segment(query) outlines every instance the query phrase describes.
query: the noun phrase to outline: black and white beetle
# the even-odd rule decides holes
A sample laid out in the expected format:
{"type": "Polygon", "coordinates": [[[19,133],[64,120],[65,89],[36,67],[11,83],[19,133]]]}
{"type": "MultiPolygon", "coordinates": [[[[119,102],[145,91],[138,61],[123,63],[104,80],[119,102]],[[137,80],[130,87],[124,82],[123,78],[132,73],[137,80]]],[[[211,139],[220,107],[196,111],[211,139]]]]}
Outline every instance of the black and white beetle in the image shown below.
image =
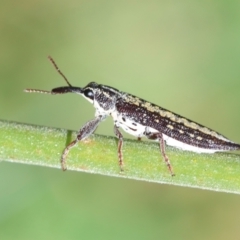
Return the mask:
{"type": "Polygon", "coordinates": [[[240,150],[240,145],[231,141],[222,135],[210,129],[181,116],[135,96],[118,90],[114,88],[92,82],[83,88],[72,86],[51,57],[48,57],[59,73],[65,80],[68,86],[55,88],[50,91],[39,90],[35,89],[26,89],[25,92],[32,92],[54,94],[76,93],[81,95],[94,105],[96,109],[95,118],[86,123],[80,130],[76,139],[65,148],[61,157],[61,165],[63,170],[66,170],[66,158],[70,149],[76,145],[80,141],[91,135],[96,129],[99,124],[108,116],[112,116],[114,123],[114,132],[118,139],[118,155],[120,168],[123,172],[123,159],[122,152],[123,138],[119,128],[120,127],[128,133],[138,138],[145,137],[149,139],[159,141],[161,153],[172,176],[174,175],[170,162],[165,152],[165,141],[169,145],[185,150],[192,151],[199,153],[213,153],[219,151],[223,151],[240,150]]]}

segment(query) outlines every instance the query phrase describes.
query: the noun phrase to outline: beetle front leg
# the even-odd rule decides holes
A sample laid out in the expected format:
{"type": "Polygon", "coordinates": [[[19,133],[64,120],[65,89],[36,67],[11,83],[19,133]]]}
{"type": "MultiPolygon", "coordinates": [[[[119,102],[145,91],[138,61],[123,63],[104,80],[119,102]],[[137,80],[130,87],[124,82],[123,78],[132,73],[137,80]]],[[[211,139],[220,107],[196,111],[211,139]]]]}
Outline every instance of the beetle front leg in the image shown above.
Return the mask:
{"type": "Polygon", "coordinates": [[[66,164],[66,158],[71,148],[75,146],[79,141],[83,140],[92,134],[96,129],[100,122],[104,120],[105,118],[105,116],[100,116],[102,115],[98,116],[94,119],[88,122],[82,127],[77,135],[77,138],[73,141],[65,148],[61,157],[61,162],[62,170],[64,171],[67,169],[66,164]]]}
{"type": "Polygon", "coordinates": [[[123,143],[123,137],[121,133],[116,125],[114,125],[114,132],[118,139],[118,154],[119,164],[121,172],[125,171],[123,169],[123,164],[124,166],[123,161],[122,147],[123,143]]]}

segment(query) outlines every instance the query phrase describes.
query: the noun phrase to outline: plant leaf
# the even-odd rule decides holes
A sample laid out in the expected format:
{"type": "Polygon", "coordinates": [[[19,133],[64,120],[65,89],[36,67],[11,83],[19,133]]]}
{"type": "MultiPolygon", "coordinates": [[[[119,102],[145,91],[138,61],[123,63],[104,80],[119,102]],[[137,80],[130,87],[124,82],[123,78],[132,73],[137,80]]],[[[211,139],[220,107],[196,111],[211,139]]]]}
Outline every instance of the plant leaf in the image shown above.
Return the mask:
{"type": "MultiPolygon", "coordinates": [[[[154,142],[124,139],[123,151],[125,172],[121,173],[119,168],[117,154],[117,138],[93,134],[90,138],[78,144],[79,145],[72,149],[67,157],[67,164],[68,170],[80,171],[105,175],[159,183],[169,184],[232,193],[240,194],[240,155],[229,153],[201,154],[175,149],[167,146],[166,151],[176,175],[172,178],[161,156],[158,143],[154,142]]],[[[57,168],[61,169],[60,163],[60,159],[62,152],[67,144],[77,136],[75,131],[30,125],[5,121],[0,121],[0,160],[12,162],[29,164],[57,168]]]]}

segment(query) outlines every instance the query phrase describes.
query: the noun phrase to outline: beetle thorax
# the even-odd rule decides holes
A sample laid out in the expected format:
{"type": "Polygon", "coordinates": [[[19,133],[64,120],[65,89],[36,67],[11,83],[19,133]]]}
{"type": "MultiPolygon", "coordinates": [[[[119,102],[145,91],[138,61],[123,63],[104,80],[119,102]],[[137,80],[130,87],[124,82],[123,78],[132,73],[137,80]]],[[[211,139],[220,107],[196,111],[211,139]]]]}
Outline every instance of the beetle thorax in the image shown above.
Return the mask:
{"type": "Polygon", "coordinates": [[[98,112],[105,112],[106,114],[110,114],[111,112],[115,110],[116,99],[118,98],[121,93],[119,91],[115,91],[115,89],[102,85],[101,85],[97,88],[99,89],[95,89],[94,100],[94,106],[98,112]]]}

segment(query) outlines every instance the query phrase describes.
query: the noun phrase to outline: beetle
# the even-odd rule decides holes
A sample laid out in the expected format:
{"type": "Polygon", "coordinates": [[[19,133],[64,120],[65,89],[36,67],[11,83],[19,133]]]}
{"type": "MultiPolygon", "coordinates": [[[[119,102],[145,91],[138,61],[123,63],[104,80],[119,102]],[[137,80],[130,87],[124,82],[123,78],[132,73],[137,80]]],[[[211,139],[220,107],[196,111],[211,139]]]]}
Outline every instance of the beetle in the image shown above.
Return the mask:
{"type": "Polygon", "coordinates": [[[114,133],[118,139],[118,155],[120,170],[123,171],[123,156],[122,152],[123,140],[123,136],[119,129],[120,127],[126,132],[138,138],[146,137],[151,140],[155,140],[159,142],[160,150],[167,166],[172,176],[175,175],[165,150],[165,144],[176,147],[180,149],[200,153],[213,153],[219,151],[231,151],[240,149],[240,144],[231,141],[219,133],[213,130],[172,112],[147,101],[133,95],[120,91],[115,88],[108,86],[91,82],[83,88],[72,86],[68,80],[58,67],[52,58],[48,57],[58,72],[64,79],[68,86],[57,87],[49,91],[34,89],[25,89],[25,92],[36,93],[58,94],[73,93],[79,94],[89,101],[96,108],[95,118],[87,122],[79,131],[75,140],[70,143],[64,150],[61,157],[61,165],[63,170],[67,170],[66,163],[66,159],[70,149],[76,145],[80,141],[84,140],[96,130],[99,124],[109,116],[113,117],[114,125],[114,133]]]}

